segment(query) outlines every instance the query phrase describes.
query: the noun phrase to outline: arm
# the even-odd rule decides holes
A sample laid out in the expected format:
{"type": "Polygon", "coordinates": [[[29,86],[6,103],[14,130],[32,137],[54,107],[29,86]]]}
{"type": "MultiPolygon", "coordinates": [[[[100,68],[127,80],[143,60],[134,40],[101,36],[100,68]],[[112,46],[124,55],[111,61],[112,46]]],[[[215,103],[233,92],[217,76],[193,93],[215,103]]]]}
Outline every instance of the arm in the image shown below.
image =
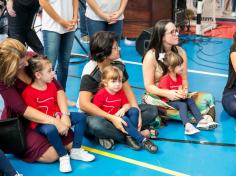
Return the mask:
{"type": "Polygon", "coordinates": [[[88,0],[86,1],[93,11],[100,17],[106,21],[109,22],[111,21],[111,18],[109,14],[103,12],[102,10],[96,2],[95,0],[88,0]]]}
{"type": "Polygon", "coordinates": [[[123,132],[123,133],[127,133],[124,129],[122,125],[123,124],[127,126],[126,122],[121,119],[122,118],[117,118],[116,116],[108,114],[108,113],[102,110],[94,104],[91,101],[93,97],[93,94],[91,92],[87,91],[80,91],[79,104],[81,110],[85,112],[94,116],[98,116],[104,118],[109,121],[112,122],[115,127],[123,132]]]}
{"type": "Polygon", "coordinates": [[[121,3],[119,9],[111,14],[111,18],[112,22],[109,24],[114,23],[115,23],[122,14],[123,14],[128,2],[128,0],[121,0],[121,3]]]}
{"type": "Polygon", "coordinates": [[[143,62],[143,67],[142,65],[143,70],[143,74],[144,84],[146,91],[157,96],[165,97],[170,100],[178,99],[182,97],[181,94],[180,96],[176,90],[169,90],[158,88],[155,84],[155,80],[154,82],[155,77],[156,65],[158,64],[153,56],[153,55],[150,50],[145,56],[143,62]]]}
{"type": "Polygon", "coordinates": [[[188,90],[188,83],[187,68],[187,56],[185,51],[181,47],[177,47],[179,53],[182,57],[184,61],[183,66],[184,64],[184,68],[182,76],[183,84],[183,90],[188,90]]]}
{"type": "Polygon", "coordinates": [[[232,52],[230,55],[230,57],[233,67],[233,68],[236,73],[236,52],[232,52]]]}
{"type": "Polygon", "coordinates": [[[58,120],[39,111],[25,104],[22,98],[19,94],[14,87],[9,87],[0,82],[0,93],[2,96],[4,100],[6,106],[10,107],[12,111],[18,114],[23,116],[27,119],[34,122],[44,124],[54,124],[57,128],[59,132],[63,131],[65,127],[58,120]]]}
{"type": "Polygon", "coordinates": [[[128,99],[128,101],[132,107],[137,107],[138,109],[138,105],[134,94],[128,82],[129,81],[125,81],[123,84],[123,90],[125,94],[128,99]]]}
{"type": "Polygon", "coordinates": [[[73,25],[76,25],[78,21],[78,13],[79,5],[78,0],[73,0],[73,21],[76,23],[73,25]]]}
{"type": "Polygon", "coordinates": [[[8,3],[6,5],[8,14],[12,17],[15,17],[16,15],[16,13],[13,8],[13,2],[14,4],[13,0],[9,0],[5,3],[8,3]]]}
{"type": "Polygon", "coordinates": [[[64,27],[64,28],[68,30],[72,30],[74,27],[74,21],[72,20],[68,21],[64,19],[60,16],[57,13],[53,8],[48,1],[49,0],[39,0],[40,6],[45,10],[48,15],[58,23],[64,27]]]}
{"type": "Polygon", "coordinates": [[[71,127],[71,123],[70,118],[67,114],[69,113],[67,105],[67,98],[64,91],[63,90],[59,90],[58,92],[57,90],[57,101],[59,108],[62,113],[61,119],[60,119],[62,123],[63,123],[69,128],[71,127]]]}

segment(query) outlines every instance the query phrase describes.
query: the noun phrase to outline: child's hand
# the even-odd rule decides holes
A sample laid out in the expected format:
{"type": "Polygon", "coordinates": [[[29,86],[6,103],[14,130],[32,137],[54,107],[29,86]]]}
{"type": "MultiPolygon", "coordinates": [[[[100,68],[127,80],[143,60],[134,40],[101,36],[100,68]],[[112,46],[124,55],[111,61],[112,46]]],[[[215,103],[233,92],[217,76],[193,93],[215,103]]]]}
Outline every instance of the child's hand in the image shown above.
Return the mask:
{"type": "Polygon", "coordinates": [[[126,112],[126,109],[125,108],[121,108],[120,110],[115,113],[115,116],[120,117],[124,116],[126,112]]]}

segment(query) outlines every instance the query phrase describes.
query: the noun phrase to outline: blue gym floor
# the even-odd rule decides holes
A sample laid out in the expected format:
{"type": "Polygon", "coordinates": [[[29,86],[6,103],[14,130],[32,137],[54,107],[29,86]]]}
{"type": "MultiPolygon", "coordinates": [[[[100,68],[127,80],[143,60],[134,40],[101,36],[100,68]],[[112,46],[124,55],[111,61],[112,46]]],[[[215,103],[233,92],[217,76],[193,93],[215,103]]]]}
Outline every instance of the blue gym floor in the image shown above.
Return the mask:
{"type": "MultiPolygon", "coordinates": [[[[154,141],[159,147],[159,152],[156,154],[149,154],[146,150],[138,151],[134,151],[122,144],[117,144],[114,150],[105,150],[96,143],[85,138],[82,145],[88,150],[96,155],[96,161],[88,163],[77,161],[72,161],[73,172],[66,174],[60,173],[58,169],[59,163],[46,164],[36,163],[30,164],[17,159],[11,155],[8,156],[17,170],[25,176],[50,176],[54,175],[87,176],[101,175],[106,176],[163,176],[168,175],[219,176],[236,176],[236,171],[235,167],[236,159],[235,154],[236,150],[235,139],[236,139],[235,130],[236,120],[228,115],[224,112],[221,104],[222,92],[227,79],[228,59],[229,48],[232,43],[232,39],[213,38],[190,36],[180,36],[183,40],[182,47],[186,50],[188,57],[189,81],[190,91],[203,91],[212,93],[216,101],[217,120],[219,127],[213,131],[202,131],[198,134],[192,137],[184,135],[184,129],[182,123],[175,121],[169,121],[167,126],[159,130],[159,140],[154,141]]],[[[141,58],[136,51],[134,46],[127,46],[124,41],[121,41],[121,55],[126,64],[129,75],[129,82],[132,86],[138,101],[141,102],[141,97],[144,92],[144,88],[142,74],[141,58]]],[[[66,93],[70,99],[76,101],[78,97],[81,74],[85,62],[80,63],[71,63],[70,67],[66,93]]],[[[75,41],[73,49],[73,53],[82,53],[79,46],[75,41]]],[[[70,61],[77,62],[83,61],[83,59],[73,58],[70,61]]],[[[72,110],[77,111],[74,107],[72,110]]]]}

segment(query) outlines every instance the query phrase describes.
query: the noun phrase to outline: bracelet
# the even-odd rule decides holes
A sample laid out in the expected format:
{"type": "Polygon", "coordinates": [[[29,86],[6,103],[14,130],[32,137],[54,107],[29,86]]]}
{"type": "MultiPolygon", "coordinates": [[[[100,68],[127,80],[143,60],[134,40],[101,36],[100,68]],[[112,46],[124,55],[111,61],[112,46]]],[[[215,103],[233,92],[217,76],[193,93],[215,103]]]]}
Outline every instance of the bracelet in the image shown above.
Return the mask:
{"type": "Polygon", "coordinates": [[[64,113],[64,112],[60,114],[63,115],[70,116],[70,112],[66,112],[64,113]]]}

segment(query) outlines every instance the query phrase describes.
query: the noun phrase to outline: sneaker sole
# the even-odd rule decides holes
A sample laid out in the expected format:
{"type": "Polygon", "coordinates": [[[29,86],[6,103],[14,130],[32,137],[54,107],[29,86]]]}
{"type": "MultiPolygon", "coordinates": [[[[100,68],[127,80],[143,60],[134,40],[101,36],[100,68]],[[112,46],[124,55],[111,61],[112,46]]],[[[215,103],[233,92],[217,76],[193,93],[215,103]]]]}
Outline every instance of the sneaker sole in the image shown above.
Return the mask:
{"type": "Polygon", "coordinates": [[[209,126],[205,127],[197,127],[198,129],[203,130],[212,130],[216,128],[217,128],[218,124],[214,122],[212,122],[209,126]]]}

